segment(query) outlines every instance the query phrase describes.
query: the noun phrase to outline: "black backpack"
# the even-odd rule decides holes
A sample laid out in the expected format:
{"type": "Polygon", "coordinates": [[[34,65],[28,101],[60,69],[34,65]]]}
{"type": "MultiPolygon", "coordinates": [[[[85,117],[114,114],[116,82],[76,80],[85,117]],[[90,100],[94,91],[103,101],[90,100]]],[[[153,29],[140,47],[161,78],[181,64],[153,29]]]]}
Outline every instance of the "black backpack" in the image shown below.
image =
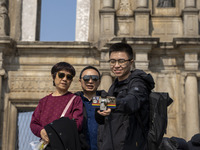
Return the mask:
{"type": "MultiPolygon", "coordinates": [[[[158,150],[160,143],[161,145],[162,139],[163,137],[166,132],[168,118],[167,113],[167,108],[173,101],[169,96],[169,94],[168,93],[160,92],[151,92],[149,96],[150,106],[150,115],[149,130],[147,135],[148,149],[149,150],[158,150]]],[[[136,116],[143,130],[144,135],[146,135],[145,131],[144,126],[142,123],[140,116],[136,112],[136,116]]]]}

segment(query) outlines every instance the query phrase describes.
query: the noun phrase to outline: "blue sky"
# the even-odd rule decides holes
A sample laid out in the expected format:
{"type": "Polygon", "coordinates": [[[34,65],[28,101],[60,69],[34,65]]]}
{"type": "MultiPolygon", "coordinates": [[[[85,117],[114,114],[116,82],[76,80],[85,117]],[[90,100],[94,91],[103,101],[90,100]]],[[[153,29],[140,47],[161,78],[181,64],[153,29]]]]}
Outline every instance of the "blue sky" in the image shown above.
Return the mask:
{"type": "Polygon", "coordinates": [[[41,17],[40,39],[40,41],[75,41],[75,35],[76,15],[76,0],[42,0],[41,17]]]}

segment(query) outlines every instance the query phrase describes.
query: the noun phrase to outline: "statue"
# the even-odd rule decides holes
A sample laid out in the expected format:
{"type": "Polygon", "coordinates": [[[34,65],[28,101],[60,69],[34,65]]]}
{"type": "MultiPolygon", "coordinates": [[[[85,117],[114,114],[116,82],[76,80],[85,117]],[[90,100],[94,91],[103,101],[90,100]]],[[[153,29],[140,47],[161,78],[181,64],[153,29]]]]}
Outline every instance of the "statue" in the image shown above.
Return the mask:
{"type": "Polygon", "coordinates": [[[158,7],[175,7],[175,0],[159,0],[157,6],[158,7]]]}

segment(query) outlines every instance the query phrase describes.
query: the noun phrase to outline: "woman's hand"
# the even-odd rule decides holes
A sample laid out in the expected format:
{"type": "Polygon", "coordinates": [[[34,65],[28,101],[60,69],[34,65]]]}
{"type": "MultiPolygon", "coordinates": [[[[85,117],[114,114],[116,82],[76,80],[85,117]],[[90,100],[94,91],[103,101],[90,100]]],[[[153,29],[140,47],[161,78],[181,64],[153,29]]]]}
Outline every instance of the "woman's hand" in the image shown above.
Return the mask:
{"type": "Polygon", "coordinates": [[[47,144],[49,143],[49,139],[47,133],[45,129],[42,129],[40,132],[41,137],[44,141],[46,145],[47,144]]]}
{"type": "Polygon", "coordinates": [[[110,115],[111,111],[111,109],[109,108],[106,110],[102,111],[98,110],[97,112],[101,115],[103,116],[107,116],[110,115]]]}

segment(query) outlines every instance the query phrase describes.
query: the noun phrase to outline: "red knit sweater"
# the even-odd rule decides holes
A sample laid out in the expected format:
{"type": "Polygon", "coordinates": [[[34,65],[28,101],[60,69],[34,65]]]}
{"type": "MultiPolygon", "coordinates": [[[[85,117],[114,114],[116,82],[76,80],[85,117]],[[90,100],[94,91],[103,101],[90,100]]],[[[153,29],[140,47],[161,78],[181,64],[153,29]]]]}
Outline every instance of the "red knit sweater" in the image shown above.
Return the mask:
{"type": "MultiPolygon", "coordinates": [[[[52,96],[52,94],[49,95],[41,99],[32,116],[30,127],[32,131],[36,136],[41,137],[40,134],[40,132],[44,127],[46,125],[57,119],[59,119],[64,109],[71,98],[74,94],[73,94],[70,92],[69,92],[64,95],[60,96],[52,96]]],[[[76,96],[65,115],[65,117],[67,117],[70,119],[74,119],[76,122],[78,130],[80,131],[82,126],[83,116],[83,106],[81,98],[82,97],[76,96]]]]}

